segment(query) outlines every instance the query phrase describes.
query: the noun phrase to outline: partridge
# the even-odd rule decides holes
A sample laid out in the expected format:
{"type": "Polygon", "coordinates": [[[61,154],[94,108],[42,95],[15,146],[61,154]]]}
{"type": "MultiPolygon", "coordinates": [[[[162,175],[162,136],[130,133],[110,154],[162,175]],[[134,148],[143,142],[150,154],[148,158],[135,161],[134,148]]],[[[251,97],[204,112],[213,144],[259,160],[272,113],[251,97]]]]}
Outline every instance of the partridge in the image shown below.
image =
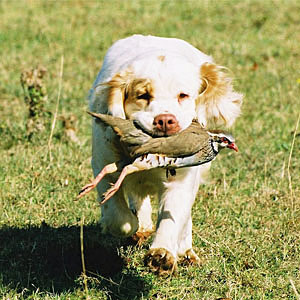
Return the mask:
{"type": "Polygon", "coordinates": [[[205,130],[198,122],[192,122],[188,128],[174,135],[166,137],[153,137],[144,131],[139,125],[137,121],[130,120],[126,120],[108,115],[90,112],[87,112],[91,115],[98,121],[108,126],[111,126],[114,131],[120,138],[121,144],[128,154],[125,159],[105,166],[92,182],[83,187],[79,193],[78,198],[83,196],[96,187],[105,175],[119,171],[122,171],[117,181],[103,194],[104,198],[101,202],[102,205],[117,192],[121,185],[125,177],[129,174],[140,171],[147,170],[154,168],[165,168],[172,175],[176,174],[175,168],[190,167],[208,163],[214,159],[222,148],[227,148],[239,151],[231,134],[220,131],[212,130],[205,130]]]}

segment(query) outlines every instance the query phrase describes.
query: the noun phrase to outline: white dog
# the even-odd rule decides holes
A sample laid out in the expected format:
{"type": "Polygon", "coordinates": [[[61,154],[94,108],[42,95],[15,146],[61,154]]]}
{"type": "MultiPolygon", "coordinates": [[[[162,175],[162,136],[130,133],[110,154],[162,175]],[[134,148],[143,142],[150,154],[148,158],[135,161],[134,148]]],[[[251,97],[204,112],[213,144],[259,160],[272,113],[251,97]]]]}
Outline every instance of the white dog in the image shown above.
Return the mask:
{"type": "MultiPolygon", "coordinates": [[[[212,59],[183,40],[150,36],[135,35],[115,42],[105,56],[102,68],[90,92],[90,109],[95,112],[106,113],[123,118],[137,119],[145,131],[157,136],[167,136],[187,128],[194,118],[205,127],[209,123],[231,126],[239,114],[243,96],[233,90],[231,80],[220,66],[214,64],[212,59]]],[[[191,209],[204,174],[209,169],[210,164],[201,166],[177,170],[176,175],[172,176],[162,169],[155,169],[130,175],[124,182],[121,188],[115,196],[102,206],[101,224],[104,231],[117,236],[128,236],[135,235],[141,238],[149,236],[154,230],[152,219],[151,198],[158,198],[159,202],[158,218],[153,242],[145,260],[153,271],[160,274],[172,271],[176,266],[178,259],[183,258],[196,263],[199,259],[192,249],[192,226],[191,209]]],[[[92,166],[95,177],[105,165],[116,161],[124,155],[111,128],[105,127],[93,121],[93,143],[92,166]]],[[[111,175],[104,178],[97,187],[99,199],[109,187],[111,182],[115,182],[117,175],[111,175]]]]}

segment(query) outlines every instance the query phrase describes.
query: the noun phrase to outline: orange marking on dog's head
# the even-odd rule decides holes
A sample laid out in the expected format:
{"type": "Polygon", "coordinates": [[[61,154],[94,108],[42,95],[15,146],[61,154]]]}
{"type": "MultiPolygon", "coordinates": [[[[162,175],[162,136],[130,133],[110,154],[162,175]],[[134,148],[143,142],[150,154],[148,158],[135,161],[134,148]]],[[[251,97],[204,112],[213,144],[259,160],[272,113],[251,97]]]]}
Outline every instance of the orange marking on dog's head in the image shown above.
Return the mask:
{"type": "Polygon", "coordinates": [[[164,61],[166,57],[164,55],[160,55],[159,57],[158,55],[158,59],[162,62],[164,61]]]}
{"type": "Polygon", "coordinates": [[[132,81],[128,86],[124,106],[126,117],[130,118],[131,115],[135,112],[143,110],[148,106],[154,97],[154,89],[152,81],[149,79],[138,78],[133,80],[132,81]]]}

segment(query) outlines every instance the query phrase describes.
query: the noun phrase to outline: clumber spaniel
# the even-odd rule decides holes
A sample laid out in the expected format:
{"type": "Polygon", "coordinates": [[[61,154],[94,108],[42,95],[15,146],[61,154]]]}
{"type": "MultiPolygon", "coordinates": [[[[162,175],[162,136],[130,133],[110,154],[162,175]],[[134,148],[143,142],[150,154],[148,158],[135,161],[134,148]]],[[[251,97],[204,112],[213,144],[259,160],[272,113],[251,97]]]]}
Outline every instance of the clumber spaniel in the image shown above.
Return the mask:
{"type": "MultiPolygon", "coordinates": [[[[95,81],[90,93],[90,109],[95,112],[105,113],[120,117],[138,120],[144,130],[154,136],[167,136],[187,128],[194,118],[205,127],[210,123],[220,125],[231,126],[240,113],[242,95],[233,90],[231,80],[222,67],[215,64],[212,59],[183,40],[150,36],[135,35],[118,41],[112,45],[105,56],[102,68],[95,81]]],[[[117,194],[101,207],[101,225],[104,232],[123,237],[135,235],[136,237],[145,238],[155,231],[154,239],[145,260],[153,272],[164,274],[173,271],[179,259],[185,259],[191,262],[198,262],[199,259],[192,249],[192,226],[191,209],[204,174],[210,167],[210,163],[196,167],[178,169],[175,175],[168,174],[162,169],[153,169],[128,176],[117,194]],[[158,218],[155,230],[151,219],[152,212],[150,200],[158,197],[159,206],[158,218]]],[[[115,135],[111,129],[93,121],[93,139],[92,162],[93,170],[95,177],[104,166],[120,159],[124,154],[115,135]]],[[[113,174],[104,178],[97,187],[99,199],[109,187],[111,182],[115,182],[117,174],[113,174]]]]}

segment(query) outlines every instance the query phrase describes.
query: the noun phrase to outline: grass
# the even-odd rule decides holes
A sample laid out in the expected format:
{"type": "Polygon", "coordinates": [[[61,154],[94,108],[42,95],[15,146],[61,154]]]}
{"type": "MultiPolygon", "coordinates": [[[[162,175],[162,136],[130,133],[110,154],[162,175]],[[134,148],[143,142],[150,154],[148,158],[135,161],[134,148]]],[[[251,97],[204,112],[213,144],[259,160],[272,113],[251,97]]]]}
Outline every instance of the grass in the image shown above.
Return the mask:
{"type": "Polygon", "coordinates": [[[300,62],[299,24],[300,6],[299,1],[211,1],[4,1],[0,2],[0,138],[0,296],[4,299],[280,299],[300,299],[300,135],[295,130],[300,108],[299,94],[300,62]],[[240,154],[226,153],[214,163],[210,183],[200,189],[193,211],[194,225],[194,244],[203,261],[202,267],[180,267],[177,275],[167,279],[156,278],[143,265],[143,256],[148,248],[136,249],[127,241],[119,241],[100,234],[98,223],[100,212],[93,192],[82,201],[73,202],[78,189],[92,177],[90,166],[91,141],[90,118],[85,113],[87,106],[86,95],[101,65],[104,54],[113,41],[135,33],[140,33],[183,38],[214,57],[217,62],[230,68],[236,78],[235,87],[246,95],[242,113],[233,130],[240,150],[240,154]],[[20,81],[21,71],[42,64],[46,69],[45,82],[48,96],[44,110],[51,112],[46,129],[30,141],[26,136],[26,125],[28,114],[20,81]],[[60,118],[71,114],[76,117],[76,134],[80,143],[70,141],[65,135],[60,118]],[[58,102],[58,113],[52,137],[50,129],[58,102]],[[84,249],[86,276],[82,273],[81,245],[84,249]],[[80,242],[80,228],[84,219],[82,244],[80,242]],[[58,100],[61,79],[61,93],[58,100]],[[62,74],[62,55],[64,59],[62,74]]]}

